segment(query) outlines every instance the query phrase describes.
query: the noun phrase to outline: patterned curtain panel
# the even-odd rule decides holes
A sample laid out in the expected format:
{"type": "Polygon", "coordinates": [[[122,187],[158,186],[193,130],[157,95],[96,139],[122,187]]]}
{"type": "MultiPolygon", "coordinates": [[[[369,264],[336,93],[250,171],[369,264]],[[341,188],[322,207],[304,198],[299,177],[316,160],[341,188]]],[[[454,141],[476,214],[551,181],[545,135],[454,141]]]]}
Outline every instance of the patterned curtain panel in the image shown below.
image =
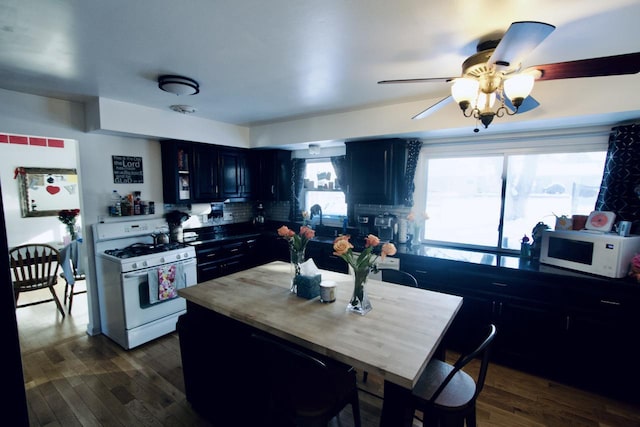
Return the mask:
{"type": "Polygon", "coordinates": [[[411,208],[414,204],[413,196],[415,189],[414,179],[420,150],[422,146],[422,142],[419,140],[411,140],[407,142],[407,158],[405,176],[405,183],[406,193],[404,201],[404,205],[411,208]]]}
{"type": "Polygon", "coordinates": [[[292,160],[291,198],[291,209],[289,217],[290,221],[302,221],[301,201],[306,165],[306,160],[296,158],[292,160]]]}
{"type": "Polygon", "coordinates": [[[613,128],[609,140],[609,144],[601,188],[596,203],[595,210],[612,211],[616,214],[616,221],[623,220],[634,222],[632,232],[636,233],[640,232],[640,124],[633,124],[613,128]]]}
{"type": "MultiPolygon", "coordinates": [[[[346,190],[343,179],[346,173],[345,168],[346,161],[345,163],[346,155],[340,156],[334,156],[330,158],[333,167],[336,175],[336,183],[342,190],[344,193],[346,190]]],[[[346,198],[346,192],[345,195],[346,198]]]]}

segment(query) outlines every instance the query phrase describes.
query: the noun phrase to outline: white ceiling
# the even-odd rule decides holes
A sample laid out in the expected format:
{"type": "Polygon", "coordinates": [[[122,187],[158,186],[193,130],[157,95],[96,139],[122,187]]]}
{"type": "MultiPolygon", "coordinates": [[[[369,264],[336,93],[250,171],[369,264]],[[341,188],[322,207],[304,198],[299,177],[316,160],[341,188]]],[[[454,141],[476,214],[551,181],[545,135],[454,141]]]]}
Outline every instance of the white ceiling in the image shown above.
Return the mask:
{"type": "Polygon", "coordinates": [[[70,100],[100,97],[166,110],[171,104],[187,104],[196,108],[199,117],[235,124],[253,124],[446,96],[448,83],[377,85],[380,79],[459,76],[463,60],[474,52],[478,40],[506,31],[511,22],[529,20],[551,23],[558,28],[524,61],[526,66],[640,51],[640,3],[636,0],[477,0],[473,1],[407,0],[238,0],[234,1],[204,0],[108,0],[104,1],[60,0],[0,0],[0,88],[70,100]],[[157,77],[162,74],[181,74],[199,81],[201,94],[180,98],[157,89],[157,77]]]}

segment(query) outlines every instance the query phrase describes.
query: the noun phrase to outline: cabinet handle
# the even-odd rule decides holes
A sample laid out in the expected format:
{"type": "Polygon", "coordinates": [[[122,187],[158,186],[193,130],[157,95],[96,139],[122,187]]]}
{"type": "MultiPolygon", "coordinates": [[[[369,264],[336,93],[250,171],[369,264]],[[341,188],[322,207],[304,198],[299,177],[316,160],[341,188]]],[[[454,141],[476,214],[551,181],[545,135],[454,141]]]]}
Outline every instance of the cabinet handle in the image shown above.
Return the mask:
{"type": "Polygon", "coordinates": [[[566,326],[565,324],[566,331],[569,331],[570,325],[570,316],[566,316],[566,326]]]}
{"type": "Polygon", "coordinates": [[[496,302],[494,301],[492,301],[492,315],[496,314],[495,313],[495,308],[496,302]]]}
{"type": "Polygon", "coordinates": [[[501,301],[499,304],[499,308],[498,315],[501,316],[502,316],[502,312],[503,304],[501,301]]]}
{"type": "Polygon", "coordinates": [[[216,183],[215,188],[215,193],[218,193],[218,186],[216,183]]]}
{"type": "Polygon", "coordinates": [[[425,270],[421,270],[417,269],[414,271],[417,273],[423,274],[427,274],[429,272],[425,270]]]}
{"type": "Polygon", "coordinates": [[[240,250],[237,248],[233,248],[235,249],[231,249],[230,252],[233,253],[237,252],[240,250]]]}
{"type": "Polygon", "coordinates": [[[271,187],[271,194],[275,194],[275,185],[272,184],[271,187]]]}
{"type": "Polygon", "coordinates": [[[508,287],[509,285],[504,283],[498,282],[492,282],[492,285],[503,287],[508,287]]]}
{"type": "Polygon", "coordinates": [[[600,300],[600,303],[607,304],[607,305],[620,306],[621,304],[620,302],[607,300],[600,300]]]}

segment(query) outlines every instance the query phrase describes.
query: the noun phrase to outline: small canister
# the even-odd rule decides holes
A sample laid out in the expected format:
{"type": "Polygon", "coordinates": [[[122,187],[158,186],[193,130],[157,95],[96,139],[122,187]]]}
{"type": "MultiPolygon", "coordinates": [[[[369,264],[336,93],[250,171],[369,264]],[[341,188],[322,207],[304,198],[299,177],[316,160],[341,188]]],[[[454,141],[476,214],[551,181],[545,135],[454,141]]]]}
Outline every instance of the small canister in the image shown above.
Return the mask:
{"type": "Polygon", "coordinates": [[[322,281],[320,284],[320,298],[321,302],[326,303],[330,303],[336,301],[336,282],[332,281],[322,281]]]}

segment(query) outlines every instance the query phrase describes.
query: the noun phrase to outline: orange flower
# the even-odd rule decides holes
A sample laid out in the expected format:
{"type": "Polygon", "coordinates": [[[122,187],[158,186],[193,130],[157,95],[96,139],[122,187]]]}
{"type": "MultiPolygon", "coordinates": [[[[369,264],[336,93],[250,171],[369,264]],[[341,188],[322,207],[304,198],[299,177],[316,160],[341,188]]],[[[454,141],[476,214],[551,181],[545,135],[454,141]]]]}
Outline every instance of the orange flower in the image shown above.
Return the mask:
{"type": "Polygon", "coordinates": [[[349,235],[345,236],[341,236],[337,237],[334,241],[333,247],[334,251],[334,255],[341,256],[347,254],[349,250],[353,248],[353,245],[349,241],[349,235]]]}
{"type": "Polygon", "coordinates": [[[315,236],[315,231],[307,226],[301,226],[299,234],[297,234],[292,230],[284,225],[277,229],[277,234],[288,241],[289,245],[292,250],[300,251],[304,251],[309,240],[313,239],[315,236]]]}
{"type": "Polygon", "coordinates": [[[301,235],[308,239],[311,239],[315,237],[315,231],[309,227],[305,226],[301,226],[300,231],[300,235],[301,235]]]}
{"type": "Polygon", "coordinates": [[[392,256],[396,254],[397,250],[397,249],[394,244],[390,243],[384,243],[381,249],[381,256],[380,254],[381,259],[384,259],[387,255],[392,256]]]}
{"type": "Polygon", "coordinates": [[[379,245],[380,243],[380,239],[376,236],[372,234],[370,234],[366,237],[365,242],[365,247],[374,247],[379,245]]]}

